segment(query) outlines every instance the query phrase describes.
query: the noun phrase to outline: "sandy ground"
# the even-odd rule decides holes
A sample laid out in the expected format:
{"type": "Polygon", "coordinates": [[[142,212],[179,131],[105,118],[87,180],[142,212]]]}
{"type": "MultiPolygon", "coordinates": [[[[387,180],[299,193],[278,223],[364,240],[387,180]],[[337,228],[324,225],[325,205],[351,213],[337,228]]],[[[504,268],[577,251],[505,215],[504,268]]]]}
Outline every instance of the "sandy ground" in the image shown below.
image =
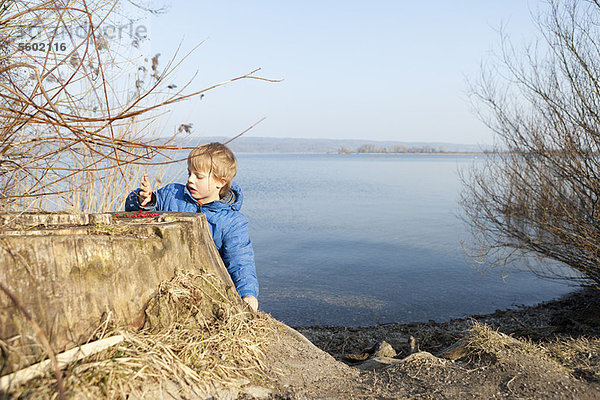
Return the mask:
{"type": "MultiPolygon", "coordinates": [[[[466,399],[600,399],[600,290],[587,288],[559,300],[536,306],[438,323],[394,324],[362,328],[342,327],[305,327],[295,330],[263,313],[255,314],[234,304],[228,309],[218,308],[214,326],[207,325],[206,334],[193,324],[178,332],[172,325],[163,336],[139,333],[131,344],[67,369],[63,374],[74,385],[87,375],[95,379],[77,393],[70,387],[65,398],[156,399],[466,399]],[[201,382],[193,379],[192,368],[202,371],[199,356],[226,371],[227,379],[210,379],[201,382]],[[132,377],[118,385],[110,381],[118,373],[132,377]],[[106,371],[107,364],[121,367],[112,375],[106,371]],[[186,351],[197,348],[196,356],[188,357],[186,351]],[[132,369],[122,370],[121,366],[135,362],[132,369]]],[[[0,394],[0,398],[39,399],[56,398],[55,385],[50,375],[12,393],[0,394]]],[[[180,306],[193,306],[193,295],[186,304],[180,296],[173,301],[180,306]]]]}
{"type": "MultiPolygon", "coordinates": [[[[297,391],[280,392],[284,398],[465,399],[600,399],[600,290],[588,288],[559,300],[531,307],[439,323],[413,324],[394,324],[364,328],[317,327],[297,328],[314,343],[351,369],[337,369],[337,380],[333,377],[323,384],[308,381],[297,391]],[[397,355],[373,359],[374,346],[382,341],[389,343],[397,355]],[[453,345],[455,350],[443,353],[445,349],[453,345]]],[[[309,362],[304,366],[317,375],[321,367],[309,362]]]]}

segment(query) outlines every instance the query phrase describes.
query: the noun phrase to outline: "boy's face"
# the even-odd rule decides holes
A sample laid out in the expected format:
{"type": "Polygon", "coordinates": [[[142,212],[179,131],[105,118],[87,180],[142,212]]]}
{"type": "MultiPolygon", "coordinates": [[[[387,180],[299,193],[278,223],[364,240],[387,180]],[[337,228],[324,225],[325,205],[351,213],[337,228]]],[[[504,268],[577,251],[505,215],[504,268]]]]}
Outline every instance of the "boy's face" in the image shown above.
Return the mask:
{"type": "Polygon", "coordinates": [[[212,174],[205,172],[188,169],[188,174],[187,187],[193,198],[204,204],[219,200],[219,193],[221,188],[226,184],[226,180],[217,178],[212,174]]]}

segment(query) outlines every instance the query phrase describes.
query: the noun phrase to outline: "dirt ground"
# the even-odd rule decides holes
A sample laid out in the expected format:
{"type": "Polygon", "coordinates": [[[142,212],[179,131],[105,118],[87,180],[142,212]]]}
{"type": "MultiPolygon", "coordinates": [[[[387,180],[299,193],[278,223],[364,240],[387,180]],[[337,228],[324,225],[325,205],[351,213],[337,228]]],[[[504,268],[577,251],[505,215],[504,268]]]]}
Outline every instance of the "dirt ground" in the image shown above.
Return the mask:
{"type": "Polygon", "coordinates": [[[276,398],[358,398],[393,399],[600,399],[600,290],[587,288],[559,300],[521,309],[504,311],[441,323],[433,322],[421,324],[394,324],[364,328],[336,327],[302,327],[297,330],[350,369],[338,367],[333,374],[320,370],[323,366],[310,360],[304,365],[313,374],[327,376],[323,382],[313,380],[295,381],[288,391],[280,391],[276,398]],[[381,341],[388,342],[397,354],[374,358],[374,346],[381,341]],[[440,354],[452,344],[455,349],[440,354]]]}
{"type": "MultiPolygon", "coordinates": [[[[251,313],[247,307],[217,302],[215,321],[203,330],[196,325],[197,314],[190,314],[165,331],[132,334],[122,345],[69,367],[62,378],[69,383],[66,398],[153,399],[462,399],[600,399],[600,290],[587,288],[559,300],[536,306],[438,323],[394,324],[362,328],[342,327],[302,327],[295,330],[263,313],[251,313]]],[[[36,399],[57,398],[56,386],[51,373],[30,382],[28,386],[0,394],[0,398],[36,399]]],[[[182,297],[183,287],[173,280],[170,286],[178,297],[166,299],[189,308],[195,304],[194,296],[182,297]]]]}
{"type": "MultiPolygon", "coordinates": [[[[586,289],[559,300],[531,307],[439,323],[395,324],[363,328],[339,327],[307,327],[292,329],[266,316],[276,327],[262,348],[266,369],[236,385],[227,385],[219,391],[212,390],[209,399],[473,399],[600,399],[600,290],[586,289]],[[390,346],[376,346],[384,340],[390,346]]],[[[190,398],[180,392],[178,396],[161,398],[190,398]]]]}

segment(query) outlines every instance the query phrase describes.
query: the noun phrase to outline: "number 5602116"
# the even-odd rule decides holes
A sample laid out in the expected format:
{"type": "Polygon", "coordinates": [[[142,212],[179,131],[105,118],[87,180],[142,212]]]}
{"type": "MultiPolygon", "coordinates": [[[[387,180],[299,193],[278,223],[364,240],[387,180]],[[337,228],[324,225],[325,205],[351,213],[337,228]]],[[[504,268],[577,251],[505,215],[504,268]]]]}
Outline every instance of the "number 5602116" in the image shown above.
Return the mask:
{"type": "Polygon", "coordinates": [[[61,43],[56,42],[52,43],[40,42],[42,43],[18,43],[18,49],[21,51],[65,51],[67,48],[67,44],[63,42],[61,43]]]}

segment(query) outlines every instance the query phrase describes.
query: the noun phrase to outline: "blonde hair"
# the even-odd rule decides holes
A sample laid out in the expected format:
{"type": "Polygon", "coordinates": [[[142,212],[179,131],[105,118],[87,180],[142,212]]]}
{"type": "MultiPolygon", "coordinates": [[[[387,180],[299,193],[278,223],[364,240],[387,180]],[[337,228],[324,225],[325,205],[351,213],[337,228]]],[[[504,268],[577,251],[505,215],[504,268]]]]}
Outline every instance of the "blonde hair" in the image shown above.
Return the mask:
{"type": "Polygon", "coordinates": [[[230,189],[232,181],[237,172],[237,161],[235,155],[228,147],[221,143],[215,142],[201,145],[191,151],[188,157],[188,167],[192,172],[197,171],[211,174],[218,179],[226,179],[226,183],[220,190],[220,194],[224,194],[230,189]]]}

